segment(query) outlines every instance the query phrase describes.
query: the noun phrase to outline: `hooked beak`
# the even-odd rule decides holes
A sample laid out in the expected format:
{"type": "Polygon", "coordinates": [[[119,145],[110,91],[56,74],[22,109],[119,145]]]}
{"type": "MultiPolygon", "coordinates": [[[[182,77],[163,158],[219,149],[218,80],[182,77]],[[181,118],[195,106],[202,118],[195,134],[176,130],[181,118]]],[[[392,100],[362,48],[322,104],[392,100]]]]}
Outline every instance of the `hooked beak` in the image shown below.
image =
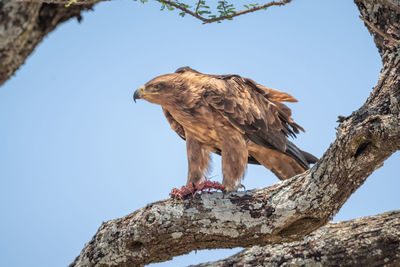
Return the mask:
{"type": "Polygon", "coordinates": [[[134,92],[133,99],[136,104],[136,99],[138,99],[142,98],[143,92],[144,94],[144,89],[145,89],[144,86],[141,87],[134,92]]]}

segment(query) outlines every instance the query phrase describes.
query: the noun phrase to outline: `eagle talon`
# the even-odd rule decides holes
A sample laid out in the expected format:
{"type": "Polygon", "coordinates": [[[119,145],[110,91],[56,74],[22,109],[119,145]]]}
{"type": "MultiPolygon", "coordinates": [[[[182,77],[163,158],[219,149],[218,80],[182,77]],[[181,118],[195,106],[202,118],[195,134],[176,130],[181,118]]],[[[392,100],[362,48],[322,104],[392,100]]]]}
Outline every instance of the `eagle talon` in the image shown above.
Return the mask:
{"type": "Polygon", "coordinates": [[[239,183],[239,184],[236,185],[231,187],[230,186],[226,187],[225,188],[224,192],[228,193],[238,191],[238,189],[244,188],[242,189],[246,190],[244,185],[239,183]]]}
{"type": "Polygon", "coordinates": [[[244,189],[242,190],[246,191],[246,187],[242,184],[238,184],[237,189],[244,189]]]}
{"type": "Polygon", "coordinates": [[[225,190],[225,187],[221,184],[217,182],[213,182],[209,180],[206,180],[206,181],[198,183],[191,183],[185,186],[182,186],[181,189],[173,188],[170,194],[169,194],[172,199],[183,199],[190,195],[193,197],[195,196],[197,192],[202,192],[208,189],[207,193],[211,193],[211,189],[221,190],[221,191],[225,190]]]}

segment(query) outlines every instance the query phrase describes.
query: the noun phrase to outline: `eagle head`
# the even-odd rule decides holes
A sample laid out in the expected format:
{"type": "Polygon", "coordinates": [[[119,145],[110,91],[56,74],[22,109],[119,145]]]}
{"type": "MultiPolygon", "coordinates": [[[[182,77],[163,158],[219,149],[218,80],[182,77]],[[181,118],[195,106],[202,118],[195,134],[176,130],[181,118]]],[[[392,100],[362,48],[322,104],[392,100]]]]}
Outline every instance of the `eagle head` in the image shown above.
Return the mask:
{"type": "Polygon", "coordinates": [[[172,92],[173,86],[173,82],[172,82],[174,74],[168,74],[157,77],[135,91],[133,97],[133,99],[136,103],[136,99],[144,99],[152,103],[161,104],[168,98],[168,94],[172,92]]]}

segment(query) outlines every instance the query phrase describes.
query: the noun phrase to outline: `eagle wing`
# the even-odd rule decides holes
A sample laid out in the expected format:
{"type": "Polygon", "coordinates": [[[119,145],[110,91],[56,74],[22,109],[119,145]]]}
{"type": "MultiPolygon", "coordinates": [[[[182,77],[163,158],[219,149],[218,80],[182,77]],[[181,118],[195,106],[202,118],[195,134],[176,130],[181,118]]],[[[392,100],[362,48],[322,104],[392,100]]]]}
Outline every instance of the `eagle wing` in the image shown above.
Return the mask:
{"type": "Polygon", "coordinates": [[[244,78],[237,75],[224,75],[211,78],[205,86],[204,97],[205,101],[212,107],[219,112],[252,141],[259,145],[277,150],[281,152],[295,157],[298,162],[306,168],[308,168],[308,164],[303,154],[298,150],[296,146],[287,140],[287,136],[295,137],[296,133],[303,129],[292,120],[290,109],[279,101],[284,101],[297,102],[294,98],[288,94],[259,85],[250,79],[244,78]]]}
{"type": "Polygon", "coordinates": [[[185,132],[183,126],[176,121],[172,116],[168,110],[164,108],[162,108],[164,114],[166,118],[170,124],[171,128],[184,140],[186,140],[186,137],[185,132]]]}

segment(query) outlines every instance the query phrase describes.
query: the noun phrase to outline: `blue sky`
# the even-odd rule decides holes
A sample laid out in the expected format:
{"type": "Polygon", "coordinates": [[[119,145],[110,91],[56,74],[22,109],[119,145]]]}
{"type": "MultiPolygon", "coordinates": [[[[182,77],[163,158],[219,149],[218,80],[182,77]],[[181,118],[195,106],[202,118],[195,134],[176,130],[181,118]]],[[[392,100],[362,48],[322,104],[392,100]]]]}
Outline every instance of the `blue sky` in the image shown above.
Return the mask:
{"type": "MultiPolygon", "coordinates": [[[[290,105],[295,120],[307,130],[293,141],[301,148],[320,157],[334,139],[337,116],[350,114],[364,102],[377,81],[381,65],[380,58],[370,35],[360,19],[355,5],[350,1],[309,1],[296,1],[284,7],[276,7],[219,24],[204,25],[190,17],[181,18],[174,12],[160,12],[158,3],[143,4],[131,1],[112,1],[98,4],[93,12],[85,13],[81,24],[71,20],[47,36],[18,72],[0,88],[0,213],[0,248],[3,266],[66,266],[78,255],[84,244],[90,240],[102,222],[128,214],[148,203],[167,198],[172,187],[179,187],[186,182],[187,165],[185,144],[170,128],[161,111],[160,107],[143,101],[134,104],[132,97],[133,91],[155,76],[173,71],[179,67],[188,65],[202,72],[217,74],[235,73],[251,78],[259,83],[291,94],[300,101],[290,105]]],[[[384,163],[348,201],[334,219],[345,220],[379,213],[399,208],[398,181],[396,166],[399,162],[399,155],[395,154],[384,163]]],[[[240,250],[199,251],[155,266],[179,266],[219,259],[240,250]]],[[[249,189],[267,186],[279,182],[272,173],[259,166],[249,166],[243,184],[249,189]]],[[[213,180],[221,181],[220,156],[213,157],[213,180]]]]}

